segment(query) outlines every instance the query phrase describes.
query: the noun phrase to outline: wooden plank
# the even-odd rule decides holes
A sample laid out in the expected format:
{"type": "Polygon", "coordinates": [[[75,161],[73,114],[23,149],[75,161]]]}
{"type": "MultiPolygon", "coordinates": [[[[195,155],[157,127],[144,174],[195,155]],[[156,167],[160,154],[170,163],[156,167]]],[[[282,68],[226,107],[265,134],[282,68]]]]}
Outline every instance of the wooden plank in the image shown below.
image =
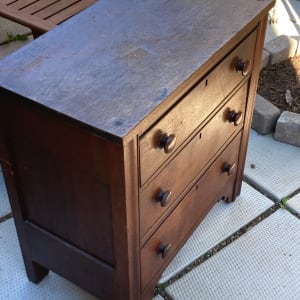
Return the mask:
{"type": "Polygon", "coordinates": [[[54,23],[59,24],[76,14],[82,10],[88,7],[96,2],[96,0],[86,0],[78,2],[64,10],[54,15],[47,19],[48,20],[54,23]]]}
{"type": "Polygon", "coordinates": [[[22,12],[29,14],[34,14],[40,11],[57,2],[59,0],[39,0],[27,6],[22,9],[22,12]]]}
{"type": "Polygon", "coordinates": [[[9,5],[15,2],[15,0],[1,0],[0,3],[5,5],[9,5]]]}
{"type": "Polygon", "coordinates": [[[29,5],[30,5],[36,2],[38,0],[19,0],[12,2],[9,6],[9,7],[14,9],[19,10],[28,6],[29,5]]]}
{"type": "Polygon", "coordinates": [[[37,17],[30,15],[32,16],[23,13],[22,11],[16,10],[6,6],[1,3],[0,4],[0,16],[11,20],[38,31],[46,32],[50,30],[56,26],[56,24],[51,21],[47,21],[47,22],[37,17]]]}
{"type": "Polygon", "coordinates": [[[35,14],[34,15],[43,19],[46,19],[65,9],[75,3],[79,1],[77,0],[60,0],[53,4],[40,11],[35,14]]]}

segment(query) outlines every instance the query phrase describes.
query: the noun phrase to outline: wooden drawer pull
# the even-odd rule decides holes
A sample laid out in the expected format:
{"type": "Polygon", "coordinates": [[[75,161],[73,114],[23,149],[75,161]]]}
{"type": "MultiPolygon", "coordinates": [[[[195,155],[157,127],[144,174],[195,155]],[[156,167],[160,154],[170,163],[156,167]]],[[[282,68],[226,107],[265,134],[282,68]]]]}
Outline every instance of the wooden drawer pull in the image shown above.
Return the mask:
{"type": "Polygon", "coordinates": [[[237,126],[241,123],[243,119],[243,115],[241,111],[237,112],[235,110],[231,110],[230,112],[229,110],[229,117],[228,119],[230,123],[233,122],[235,126],[237,126]]]}
{"type": "Polygon", "coordinates": [[[231,175],[236,165],[235,163],[230,164],[226,162],[223,167],[222,171],[227,173],[229,177],[230,174],[231,175]]]}
{"type": "Polygon", "coordinates": [[[172,194],[172,192],[170,191],[160,191],[157,196],[156,200],[158,201],[156,202],[160,202],[161,206],[162,207],[166,207],[168,205],[170,198],[172,194]]]}
{"type": "Polygon", "coordinates": [[[170,243],[164,244],[166,243],[161,242],[158,248],[158,254],[161,254],[163,259],[165,259],[168,255],[170,252],[171,248],[171,244],[170,243]]]}
{"type": "Polygon", "coordinates": [[[159,148],[164,149],[165,153],[169,153],[175,148],[176,142],[176,136],[173,134],[168,135],[167,132],[160,137],[159,146],[159,148]]]}
{"type": "Polygon", "coordinates": [[[251,64],[249,60],[247,58],[244,62],[242,59],[238,59],[237,61],[236,68],[237,71],[242,73],[243,76],[249,75],[247,74],[250,72],[251,68],[251,64]]]}

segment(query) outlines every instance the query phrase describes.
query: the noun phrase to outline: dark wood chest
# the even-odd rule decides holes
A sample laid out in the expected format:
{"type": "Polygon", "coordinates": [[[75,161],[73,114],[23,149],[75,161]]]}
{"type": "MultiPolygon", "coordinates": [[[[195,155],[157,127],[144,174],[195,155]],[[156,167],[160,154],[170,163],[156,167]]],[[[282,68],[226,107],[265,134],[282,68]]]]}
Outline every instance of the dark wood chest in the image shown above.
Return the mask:
{"type": "Polygon", "coordinates": [[[221,1],[102,1],[61,25],[0,62],[0,158],[28,277],[32,282],[38,282],[51,270],[70,280],[102,299],[147,299],[153,297],[153,290],[164,269],[208,212],[217,201],[231,202],[239,195],[240,191],[268,12],[274,1],[237,0],[221,1]]]}

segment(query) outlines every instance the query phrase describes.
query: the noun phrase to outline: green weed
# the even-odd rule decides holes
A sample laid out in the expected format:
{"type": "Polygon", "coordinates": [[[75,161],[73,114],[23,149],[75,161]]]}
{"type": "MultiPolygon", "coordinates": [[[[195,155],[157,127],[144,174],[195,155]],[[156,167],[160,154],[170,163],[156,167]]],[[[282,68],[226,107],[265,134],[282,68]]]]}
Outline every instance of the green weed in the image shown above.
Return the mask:
{"type": "Polygon", "coordinates": [[[19,41],[23,41],[28,40],[28,35],[24,34],[18,34],[14,35],[11,33],[7,33],[7,36],[6,43],[9,43],[19,41]]]}
{"type": "Polygon", "coordinates": [[[287,208],[286,204],[289,199],[289,197],[284,197],[284,199],[283,197],[279,203],[279,206],[283,209],[287,209],[287,208]]]}

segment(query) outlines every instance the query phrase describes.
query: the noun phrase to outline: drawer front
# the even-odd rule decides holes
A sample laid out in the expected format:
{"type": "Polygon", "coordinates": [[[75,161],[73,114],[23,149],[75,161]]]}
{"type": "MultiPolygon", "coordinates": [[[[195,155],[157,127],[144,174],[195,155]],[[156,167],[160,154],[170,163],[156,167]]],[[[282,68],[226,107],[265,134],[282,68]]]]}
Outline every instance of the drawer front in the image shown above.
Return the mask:
{"type": "Polygon", "coordinates": [[[142,290],[146,287],[147,283],[151,281],[156,274],[161,272],[168,262],[172,259],[191,232],[201,221],[216,202],[223,197],[231,199],[236,175],[236,167],[231,170],[231,172],[226,172],[224,167],[227,165],[233,166],[238,164],[238,157],[241,134],[241,132],[223,152],[219,157],[189,192],[183,200],[179,204],[172,213],[149,240],[141,250],[141,274],[142,290]]]}
{"type": "Polygon", "coordinates": [[[142,186],[149,178],[170,156],[186,139],[214,110],[242,79],[251,71],[256,39],[256,31],[254,31],[205,78],[150,130],[140,139],[140,176],[142,186]],[[241,69],[244,68],[244,71],[237,71],[237,64],[241,69]]]}
{"type": "Polygon", "coordinates": [[[240,129],[243,123],[243,119],[247,96],[247,84],[245,84],[216,114],[205,127],[200,130],[186,147],[154,178],[152,182],[144,187],[140,195],[140,233],[142,238],[146,234],[159,218],[169,210],[175,203],[177,198],[183,191],[186,186],[196,177],[199,172],[228,140],[234,132],[240,129]],[[236,114],[238,120],[229,122],[230,116],[236,114]]]}

